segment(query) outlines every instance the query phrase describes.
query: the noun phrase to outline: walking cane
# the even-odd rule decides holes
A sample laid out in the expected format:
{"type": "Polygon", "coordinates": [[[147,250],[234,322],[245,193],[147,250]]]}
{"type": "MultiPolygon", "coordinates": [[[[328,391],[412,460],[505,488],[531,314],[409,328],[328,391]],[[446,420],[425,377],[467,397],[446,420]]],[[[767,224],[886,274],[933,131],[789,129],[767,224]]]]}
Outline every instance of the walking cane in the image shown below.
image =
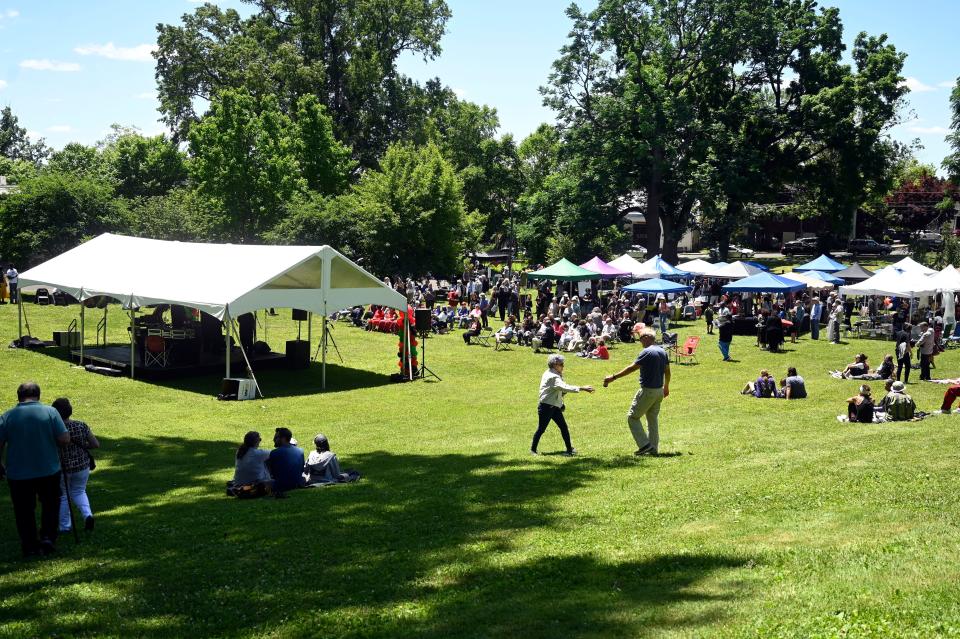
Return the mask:
{"type": "Polygon", "coordinates": [[[67,503],[70,516],[71,528],[73,532],[75,541],[75,545],[80,543],[79,538],[79,533],[77,529],[73,508],[73,504],[70,497],[69,484],[63,459],[62,452],[58,453],[60,457],[61,470],[67,503]]]}

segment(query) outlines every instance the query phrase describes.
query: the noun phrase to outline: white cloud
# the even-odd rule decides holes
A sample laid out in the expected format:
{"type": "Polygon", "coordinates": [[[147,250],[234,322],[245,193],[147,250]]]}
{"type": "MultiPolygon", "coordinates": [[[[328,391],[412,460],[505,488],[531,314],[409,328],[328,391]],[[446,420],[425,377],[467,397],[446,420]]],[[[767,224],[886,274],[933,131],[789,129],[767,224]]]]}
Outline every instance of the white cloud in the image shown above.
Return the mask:
{"type": "Polygon", "coordinates": [[[936,126],[929,127],[915,126],[911,126],[906,129],[912,133],[923,134],[938,135],[936,134],[943,135],[949,133],[949,131],[946,127],[936,126]]]}
{"type": "Polygon", "coordinates": [[[5,80],[0,80],[0,90],[4,89],[8,84],[5,80]]]}
{"type": "Polygon", "coordinates": [[[26,69],[61,72],[75,72],[81,70],[80,64],[75,63],[71,63],[45,59],[27,59],[20,62],[20,67],[26,69]]]}
{"type": "Polygon", "coordinates": [[[911,90],[909,91],[918,93],[936,91],[936,87],[930,86],[925,84],[916,78],[912,77],[906,77],[902,84],[911,90]]]}
{"type": "Polygon", "coordinates": [[[131,47],[121,47],[115,46],[111,41],[104,44],[92,44],[81,46],[74,48],[74,52],[83,55],[93,55],[115,60],[146,62],[153,62],[152,52],[156,49],[156,45],[148,43],[138,45],[131,47]]]}
{"type": "Polygon", "coordinates": [[[454,88],[452,89],[457,98],[463,100],[467,92],[463,89],[461,88],[454,88]]]}
{"type": "Polygon", "coordinates": [[[156,93],[152,91],[145,91],[132,96],[136,99],[144,99],[142,100],[152,99],[156,97],[156,93]]]}
{"type": "Polygon", "coordinates": [[[68,125],[55,125],[47,128],[47,132],[54,132],[58,133],[67,132],[71,131],[73,128],[68,125]]]}
{"type": "Polygon", "coordinates": [[[956,81],[946,81],[942,82],[940,82],[937,86],[941,88],[944,88],[951,89],[956,85],[956,81]]]}
{"type": "Polygon", "coordinates": [[[31,130],[27,130],[27,137],[32,141],[36,141],[43,138],[43,134],[37,131],[31,130]]]}
{"type": "Polygon", "coordinates": [[[6,14],[5,14],[7,18],[14,18],[19,16],[20,14],[18,10],[14,9],[6,10],[6,14]]]}

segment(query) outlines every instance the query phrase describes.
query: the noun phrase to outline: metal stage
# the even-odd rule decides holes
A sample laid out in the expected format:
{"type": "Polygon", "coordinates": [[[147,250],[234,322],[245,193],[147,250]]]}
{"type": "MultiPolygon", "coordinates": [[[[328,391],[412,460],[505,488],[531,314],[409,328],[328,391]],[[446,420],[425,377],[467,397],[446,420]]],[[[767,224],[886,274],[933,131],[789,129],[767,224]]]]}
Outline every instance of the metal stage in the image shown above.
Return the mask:
{"type": "MultiPolygon", "coordinates": [[[[174,357],[164,366],[153,365],[145,367],[139,350],[135,353],[134,366],[134,378],[147,379],[161,379],[174,377],[193,376],[216,374],[222,376],[225,371],[225,353],[203,353],[189,361],[179,361],[174,357]]],[[[92,364],[117,369],[129,377],[130,369],[131,350],[129,346],[84,347],[82,364],[92,364]]],[[[287,367],[287,357],[282,353],[271,352],[263,354],[248,354],[255,371],[287,367]]],[[[246,377],[246,364],[239,348],[234,347],[231,356],[231,376],[246,377]]],[[[72,357],[78,360],[80,356],[80,350],[75,348],[70,350],[72,357]]]]}

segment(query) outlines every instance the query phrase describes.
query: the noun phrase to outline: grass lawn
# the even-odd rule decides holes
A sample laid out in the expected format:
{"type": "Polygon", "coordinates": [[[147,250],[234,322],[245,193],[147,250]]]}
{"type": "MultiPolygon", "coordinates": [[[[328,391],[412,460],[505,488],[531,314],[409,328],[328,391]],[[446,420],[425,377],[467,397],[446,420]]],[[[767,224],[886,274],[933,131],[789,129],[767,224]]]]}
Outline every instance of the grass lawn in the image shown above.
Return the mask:
{"type": "MultiPolygon", "coordinates": [[[[601,377],[630,363],[637,349],[618,344],[609,363],[569,358],[565,378],[599,390],[569,398],[567,416],[580,457],[527,455],[536,417],[537,386],[546,358],[519,347],[507,352],[463,344],[458,333],[429,340],[427,363],[444,381],[391,385],[385,377],[396,369],[396,338],[337,325],[335,335],[347,366],[329,369],[330,392],[319,393],[319,370],[261,372],[265,401],[216,402],[219,377],[153,383],[98,376],[70,367],[62,353],[0,350],[0,390],[12,406],[18,382],[36,379],[47,402],[66,394],[103,443],[89,487],[98,529],[79,545],[62,536],[56,559],[21,561],[7,490],[0,491],[0,638],[45,637],[667,637],[936,637],[960,635],[960,416],[936,416],[915,424],[841,425],[835,418],[859,383],[830,379],[826,370],[841,367],[862,349],[876,365],[892,343],[854,339],[840,347],[804,338],[781,355],[760,352],[746,336],[733,339],[733,363],[721,363],[714,336],[703,338],[699,365],[674,366],[672,392],[661,412],[661,457],[637,459],[624,416],[637,381],[626,378],[603,390],[601,377]],[[222,493],[232,473],[234,451],[246,430],[259,429],[267,442],[279,425],[288,426],[303,443],[322,430],[345,466],[365,474],[359,484],[293,492],[287,500],[234,501],[222,493]],[[764,366],[782,377],[788,364],[797,366],[812,398],[794,402],[744,398],[737,391],[764,366]]],[[[79,309],[28,306],[33,333],[48,339],[52,330],[63,330],[79,309]]],[[[945,386],[916,382],[916,371],[908,388],[923,410],[937,409],[945,386]]],[[[269,321],[268,340],[276,350],[297,329],[286,311],[269,321]]],[[[0,339],[6,345],[16,334],[16,307],[0,305],[0,339]]],[[[935,377],[958,375],[960,350],[938,356],[935,377]]],[[[126,335],[122,312],[112,308],[111,339],[122,343],[126,335]]],[[[540,446],[546,454],[563,450],[553,425],[540,446]]],[[[680,326],[681,335],[704,332],[699,323],[680,326]]]]}

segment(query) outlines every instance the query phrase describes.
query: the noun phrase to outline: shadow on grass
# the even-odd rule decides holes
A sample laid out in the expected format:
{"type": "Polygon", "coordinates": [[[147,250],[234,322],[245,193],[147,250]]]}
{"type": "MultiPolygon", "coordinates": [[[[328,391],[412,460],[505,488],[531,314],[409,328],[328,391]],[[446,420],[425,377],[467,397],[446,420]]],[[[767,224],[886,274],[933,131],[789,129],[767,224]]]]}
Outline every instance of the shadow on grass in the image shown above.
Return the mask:
{"type": "MultiPolygon", "coordinates": [[[[148,637],[234,635],[377,637],[526,636],[531,637],[637,635],[663,628],[692,628],[721,619],[729,600],[743,594],[737,584],[704,595],[701,582],[731,584],[747,558],[707,554],[660,555],[637,561],[607,561],[582,550],[559,556],[542,556],[542,548],[521,546],[539,533],[575,535],[577,522],[565,515],[558,502],[596,477],[604,465],[582,457],[549,466],[493,455],[398,455],[381,451],[342,457],[342,464],[365,472],[361,482],[329,490],[292,492],[287,500],[236,501],[222,496],[235,442],[157,438],[104,440],[101,466],[90,480],[90,495],[98,515],[96,534],[79,547],[62,538],[60,558],[38,563],[0,562],[0,623],[21,636],[82,636],[105,635],[148,637]]],[[[6,518],[0,551],[5,558],[15,557],[18,548],[11,520],[6,518]]],[[[11,508],[4,494],[1,509],[11,508]]]]}

